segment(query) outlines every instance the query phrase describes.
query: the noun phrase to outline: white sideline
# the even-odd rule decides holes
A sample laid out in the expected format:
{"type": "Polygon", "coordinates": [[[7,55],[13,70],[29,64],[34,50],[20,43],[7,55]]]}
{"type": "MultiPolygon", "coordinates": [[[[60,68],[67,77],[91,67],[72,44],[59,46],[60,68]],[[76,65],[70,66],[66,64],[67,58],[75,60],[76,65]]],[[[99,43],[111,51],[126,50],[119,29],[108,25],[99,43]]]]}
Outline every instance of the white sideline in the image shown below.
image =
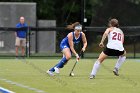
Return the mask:
{"type": "MultiPolygon", "coordinates": [[[[44,91],[39,89],[33,88],[29,86],[24,85],[16,82],[14,82],[10,80],[5,79],[0,77],[0,80],[10,84],[13,85],[15,85],[19,87],[25,88],[29,90],[35,91],[37,93],[48,93],[44,91]]],[[[12,93],[16,93],[14,92],[9,92],[12,93]]]]}
{"type": "Polygon", "coordinates": [[[16,93],[14,92],[4,88],[0,87],[0,92],[3,93],[16,93]],[[1,90],[5,91],[7,92],[1,92],[1,90]]]}

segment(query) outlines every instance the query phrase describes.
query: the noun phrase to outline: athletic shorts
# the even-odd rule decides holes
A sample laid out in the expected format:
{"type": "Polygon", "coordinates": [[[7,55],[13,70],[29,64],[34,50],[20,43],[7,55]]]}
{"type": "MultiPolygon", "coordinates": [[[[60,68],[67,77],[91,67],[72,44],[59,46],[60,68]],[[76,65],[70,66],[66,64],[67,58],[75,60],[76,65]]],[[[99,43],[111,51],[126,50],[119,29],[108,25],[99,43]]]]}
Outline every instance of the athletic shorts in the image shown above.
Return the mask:
{"type": "Polygon", "coordinates": [[[67,43],[61,42],[60,47],[61,51],[65,48],[69,48],[70,50],[71,55],[72,53],[72,52],[69,45],[67,43]]]}
{"type": "Polygon", "coordinates": [[[70,48],[69,45],[68,45],[65,43],[61,43],[60,46],[61,51],[65,48],[70,48]]]}
{"type": "Polygon", "coordinates": [[[26,45],[26,38],[22,38],[16,37],[15,46],[21,46],[25,47],[26,45]]]}
{"type": "Polygon", "coordinates": [[[110,56],[119,56],[124,54],[124,50],[122,51],[111,49],[106,47],[103,52],[107,55],[110,56]]]}

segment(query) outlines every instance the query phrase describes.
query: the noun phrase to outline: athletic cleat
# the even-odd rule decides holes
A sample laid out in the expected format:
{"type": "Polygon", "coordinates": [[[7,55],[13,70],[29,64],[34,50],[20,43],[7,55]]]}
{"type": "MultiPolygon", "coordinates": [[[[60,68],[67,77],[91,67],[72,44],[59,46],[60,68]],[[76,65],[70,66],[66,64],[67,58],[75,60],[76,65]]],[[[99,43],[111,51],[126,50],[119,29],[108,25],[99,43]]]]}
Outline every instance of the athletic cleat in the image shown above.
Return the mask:
{"type": "Polygon", "coordinates": [[[93,79],[95,78],[95,75],[89,75],[91,76],[88,78],[93,79]]]}
{"type": "Polygon", "coordinates": [[[55,67],[54,66],[55,72],[55,73],[59,74],[60,72],[59,68],[55,67]]]}
{"type": "Polygon", "coordinates": [[[115,67],[113,71],[114,75],[119,76],[118,71],[117,67],[116,69],[115,67]]]}
{"type": "Polygon", "coordinates": [[[49,76],[54,76],[53,72],[52,72],[48,70],[49,71],[46,71],[49,76]]]}

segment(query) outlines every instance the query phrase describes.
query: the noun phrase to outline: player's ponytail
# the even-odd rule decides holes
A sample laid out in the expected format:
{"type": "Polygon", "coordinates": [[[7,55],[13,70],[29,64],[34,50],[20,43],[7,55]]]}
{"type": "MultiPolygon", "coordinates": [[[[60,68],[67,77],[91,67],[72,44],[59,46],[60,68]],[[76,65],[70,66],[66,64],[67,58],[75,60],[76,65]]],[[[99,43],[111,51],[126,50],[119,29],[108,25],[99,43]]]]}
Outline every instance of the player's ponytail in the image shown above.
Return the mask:
{"type": "Polygon", "coordinates": [[[66,29],[71,30],[73,30],[75,26],[81,24],[79,22],[75,22],[75,23],[68,25],[67,25],[66,29]]]}

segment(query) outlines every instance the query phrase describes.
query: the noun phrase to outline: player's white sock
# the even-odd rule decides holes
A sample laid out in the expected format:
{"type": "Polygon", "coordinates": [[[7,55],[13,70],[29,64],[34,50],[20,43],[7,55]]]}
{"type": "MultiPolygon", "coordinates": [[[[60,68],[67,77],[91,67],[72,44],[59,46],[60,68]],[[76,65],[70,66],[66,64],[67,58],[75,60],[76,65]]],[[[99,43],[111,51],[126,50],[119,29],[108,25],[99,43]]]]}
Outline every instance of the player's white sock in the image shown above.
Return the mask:
{"type": "Polygon", "coordinates": [[[100,63],[98,59],[94,64],[93,67],[91,74],[92,75],[94,75],[95,76],[100,66],[100,63]]]}
{"type": "Polygon", "coordinates": [[[119,69],[121,65],[125,62],[126,56],[119,56],[119,58],[117,62],[116,63],[115,68],[119,69]]]}

